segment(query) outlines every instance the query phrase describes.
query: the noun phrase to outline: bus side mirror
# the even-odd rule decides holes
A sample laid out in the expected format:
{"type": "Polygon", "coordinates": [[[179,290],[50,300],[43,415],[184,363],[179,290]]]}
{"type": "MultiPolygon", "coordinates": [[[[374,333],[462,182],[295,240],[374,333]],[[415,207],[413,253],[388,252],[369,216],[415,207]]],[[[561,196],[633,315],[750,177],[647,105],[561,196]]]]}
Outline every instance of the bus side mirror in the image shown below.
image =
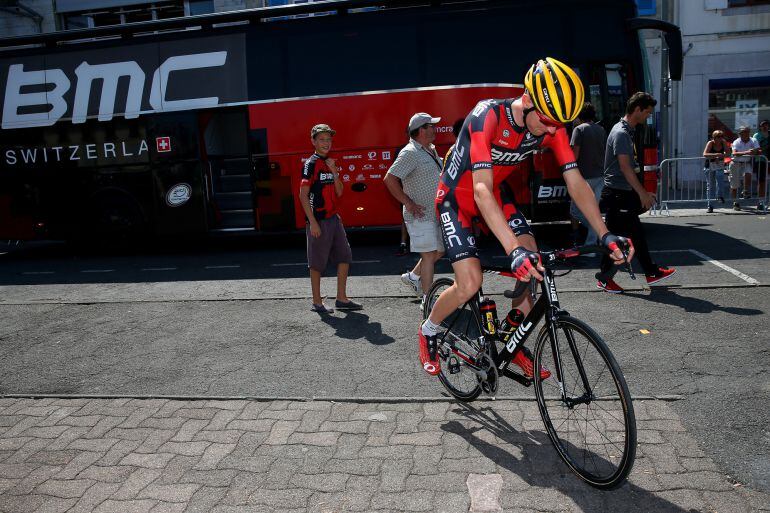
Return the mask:
{"type": "Polygon", "coordinates": [[[668,57],[669,73],[671,80],[678,81],[682,80],[683,64],[683,53],[681,33],[678,28],[675,32],[666,32],[664,37],[669,50],[668,57]]]}
{"type": "Polygon", "coordinates": [[[644,29],[658,30],[664,32],[664,37],[668,50],[668,61],[669,73],[671,80],[679,81],[682,77],[683,67],[683,52],[681,31],[678,26],[662,20],[647,18],[633,18],[626,21],[629,29],[637,31],[644,29]]]}

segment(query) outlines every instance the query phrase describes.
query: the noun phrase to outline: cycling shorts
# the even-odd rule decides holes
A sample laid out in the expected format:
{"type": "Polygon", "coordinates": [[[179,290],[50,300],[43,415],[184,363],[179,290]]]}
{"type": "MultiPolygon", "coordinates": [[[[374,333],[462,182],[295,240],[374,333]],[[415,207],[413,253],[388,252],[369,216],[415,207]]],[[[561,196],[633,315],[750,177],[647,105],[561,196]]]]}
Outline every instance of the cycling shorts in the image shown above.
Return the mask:
{"type": "MultiPolygon", "coordinates": [[[[468,258],[478,258],[478,249],[476,243],[476,236],[479,231],[485,235],[492,233],[484,222],[472,197],[468,195],[458,195],[456,190],[448,190],[440,183],[436,203],[446,255],[452,263],[468,258]]],[[[502,183],[495,189],[495,196],[510,228],[517,237],[524,235],[533,235],[531,228],[523,214],[517,207],[514,200],[514,195],[506,183],[502,183]]]]}

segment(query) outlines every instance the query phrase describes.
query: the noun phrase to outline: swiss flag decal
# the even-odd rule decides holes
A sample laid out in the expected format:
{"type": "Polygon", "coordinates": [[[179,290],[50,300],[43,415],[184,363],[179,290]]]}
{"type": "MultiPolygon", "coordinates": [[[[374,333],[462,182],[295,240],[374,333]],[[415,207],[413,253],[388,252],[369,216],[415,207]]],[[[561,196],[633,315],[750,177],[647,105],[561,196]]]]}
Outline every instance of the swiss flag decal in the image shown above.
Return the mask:
{"type": "Polygon", "coordinates": [[[171,146],[170,137],[156,137],[156,146],[157,152],[171,152],[171,146]]]}

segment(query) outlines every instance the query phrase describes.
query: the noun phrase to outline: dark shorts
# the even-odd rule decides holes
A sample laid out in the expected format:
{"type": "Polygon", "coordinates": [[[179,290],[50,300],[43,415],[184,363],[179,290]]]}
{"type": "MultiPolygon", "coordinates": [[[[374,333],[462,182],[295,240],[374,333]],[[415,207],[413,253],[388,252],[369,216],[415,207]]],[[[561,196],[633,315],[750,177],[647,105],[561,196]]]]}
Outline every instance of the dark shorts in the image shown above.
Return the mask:
{"type": "MultiPolygon", "coordinates": [[[[478,258],[478,251],[476,239],[477,235],[489,236],[491,232],[477,213],[463,208],[458,202],[454,192],[450,190],[438,196],[436,202],[446,255],[452,263],[468,258],[478,258]]],[[[509,226],[517,237],[528,234],[533,235],[530,227],[522,212],[518,209],[514,201],[513,194],[504,182],[495,193],[498,204],[501,208],[509,226]]]]}
{"type": "Polygon", "coordinates": [[[330,218],[318,221],[321,231],[321,235],[317,238],[311,235],[309,223],[306,227],[308,267],[319,272],[323,272],[328,264],[336,265],[342,263],[351,263],[352,259],[352,252],[345,233],[344,227],[338,215],[335,215],[330,218]]]}

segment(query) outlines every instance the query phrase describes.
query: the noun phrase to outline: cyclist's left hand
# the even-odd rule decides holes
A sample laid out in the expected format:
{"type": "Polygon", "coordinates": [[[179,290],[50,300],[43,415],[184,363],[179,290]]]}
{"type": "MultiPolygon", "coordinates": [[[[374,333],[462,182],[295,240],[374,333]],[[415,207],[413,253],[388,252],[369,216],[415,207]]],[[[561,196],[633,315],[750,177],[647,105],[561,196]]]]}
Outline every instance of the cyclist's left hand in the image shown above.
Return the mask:
{"type": "Polygon", "coordinates": [[[541,261],[539,253],[533,252],[522,246],[518,246],[510,253],[511,263],[511,269],[514,276],[520,281],[527,282],[532,278],[542,281],[543,277],[540,273],[545,271],[541,261]]]}
{"type": "Polygon", "coordinates": [[[601,244],[612,251],[610,256],[614,261],[615,265],[620,265],[632,261],[635,251],[631,239],[626,237],[616,236],[609,232],[608,232],[601,238],[601,244]],[[623,252],[625,251],[626,255],[625,258],[623,252]]]}

